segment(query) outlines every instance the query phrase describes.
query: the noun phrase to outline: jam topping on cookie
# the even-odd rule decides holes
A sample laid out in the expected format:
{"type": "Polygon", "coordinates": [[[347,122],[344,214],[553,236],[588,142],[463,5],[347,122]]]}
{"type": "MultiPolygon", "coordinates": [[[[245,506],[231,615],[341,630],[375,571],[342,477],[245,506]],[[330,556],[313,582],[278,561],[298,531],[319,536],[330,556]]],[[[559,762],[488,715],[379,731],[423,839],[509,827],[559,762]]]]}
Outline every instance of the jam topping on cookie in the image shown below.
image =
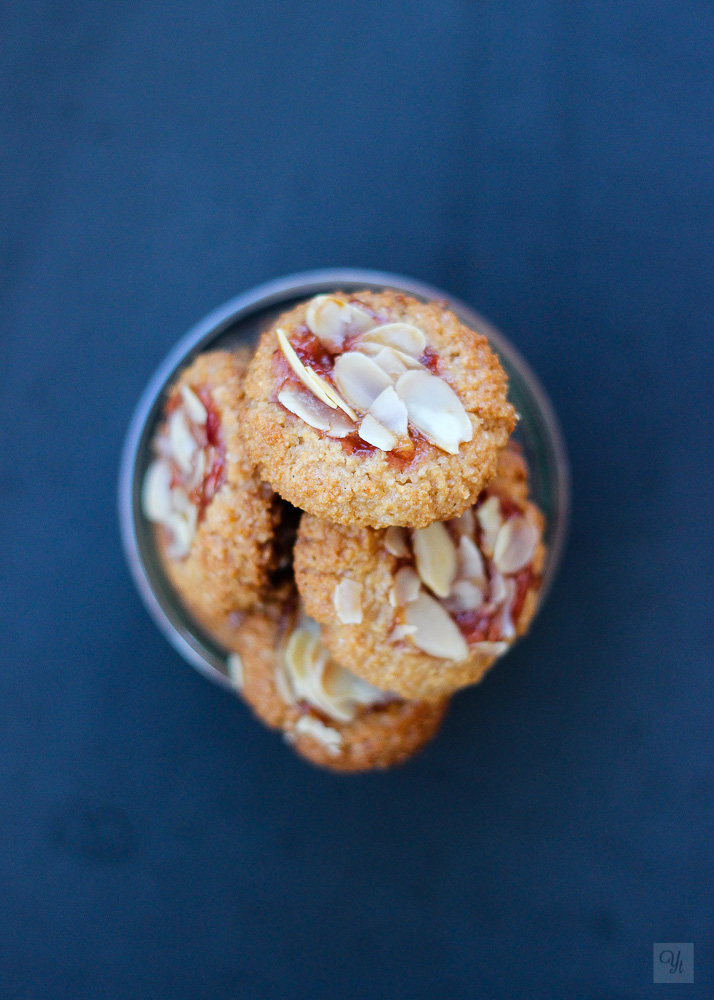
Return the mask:
{"type": "Polygon", "coordinates": [[[154,443],[156,457],[147,470],[142,491],[142,503],[145,517],[163,528],[169,537],[168,553],[171,558],[181,559],[188,555],[198,525],[211,501],[222,485],[225,477],[225,449],[222,439],[219,414],[206,386],[190,386],[185,384],[173,393],[166,406],[166,419],[160,428],[154,443]]]}
{"type": "MultiPolygon", "coordinates": [[[[521,506],[491,488],[484,490],[475,505],[458,518],[445,522],[436,522],[424,529],[388,528],[384,534],[384,549],[397,560],[388,602],[395,610],[395,624],[390,637],[393,643],[410,643],[428,655],[460,662],[475,652],[499,656],[516,636],[517,624],[528,593],[538,588],[541,567],[541,526],[534,508],[521,506]]],[[[344,578],[335,587],[333,601],[339,622],[346,625],[361,622],[361,584],[344,578]]]]}
{"type": "Polygon", "coordinates": [[[280,326],[276,331],[280,351],[287,366],[281,366],[282,381],[276,401],[315,429],[333,438],[342,438],[354,449],[355,442],[403,457],[411,457],[421,439],[450,454],[457,454],[460,445],[473,439],[473,428],[468,415],[456,393],[443,376],[439,356],[428,343],[423,329],[409,322],[389,322],[360,304],[334,296],[320,295],[310,301],[305,316],[305,325],[292,334],[292,340],[280,326]]]}

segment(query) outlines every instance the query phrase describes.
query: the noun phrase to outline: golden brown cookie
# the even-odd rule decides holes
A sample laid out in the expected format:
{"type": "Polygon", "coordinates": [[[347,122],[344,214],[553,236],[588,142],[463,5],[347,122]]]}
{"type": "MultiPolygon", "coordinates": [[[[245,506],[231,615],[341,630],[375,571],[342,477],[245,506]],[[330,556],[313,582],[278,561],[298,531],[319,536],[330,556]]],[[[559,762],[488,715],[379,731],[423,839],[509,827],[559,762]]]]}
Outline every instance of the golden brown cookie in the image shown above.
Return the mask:
{"type": "Polygon", "coordinates": [[[423,702],[405,701],[376,689],[337,665],[321,643],[319,626],[301,614],[298,618],[286,610],[266,609],[245,615],[235,640],[235,652],[229,659],[233,683],[259,718],[271,728],[279,729],[295,751],[313,763],[337,771],[361,771],[386,768],[404,762],[425,745],[436,734],[448,706],[448,700],[423,702]]]}
{"type": "Polygon", "coordinates": [[[252,607],[277,588],[287,594],[291,588],[289,560],[297,520],[290,508],[256,474],[243,443],[240,413],[243,402],[243,384],[251,352],[244,348],[236,352],[214,351],[200,355],[180,376],[167,394],[163,419],[153,439],[155,458],[145,474],[142,496],[144,515],[156,525],[156,540],[165,570],[185,606],[219,641],[230,642],[234,613],[252,607]]]}
{"type": "Polygon", "coordinates": [[[458,518],[413,530],[394,527],[379,529],[340,526],[307,514],[302,519],[294,554],[296,582],[308,613],[322,624],[323,641],[335,658],[368,682],[410,698],[439,698],[480,680],[491,665],[527,629],[534,614],[545,555],[542,514],[527,498],[527,470],[518,450],[510,445],[499,461],[499,474],[481,493],[476,503],[458,518]]]}
{"type": "Polygon", "coordinates": [[[261,474],[287,501],[313,514],[344,524],[382,527],[395,524],[421,527],[458,515],[470,506],[495,472],[497,458],[515,425],[515,412],[506,399],[507,378],[485,337],[463,325],[443,302],[424,303],[396,291],[362,292],[315,297],[284,314],[262,335],[246,379],[246,445],[261,474]]]}

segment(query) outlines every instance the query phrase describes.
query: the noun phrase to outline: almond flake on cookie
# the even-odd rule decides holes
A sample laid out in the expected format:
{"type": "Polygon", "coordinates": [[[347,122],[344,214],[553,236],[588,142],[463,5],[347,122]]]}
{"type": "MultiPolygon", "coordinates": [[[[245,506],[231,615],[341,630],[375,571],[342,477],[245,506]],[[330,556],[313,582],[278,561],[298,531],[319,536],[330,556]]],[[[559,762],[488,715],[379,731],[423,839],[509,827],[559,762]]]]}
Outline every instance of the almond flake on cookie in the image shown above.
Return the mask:
{"type": "Polygon", "coordinates": [[[456,624],[448,613],[436,599],[422,591],[416,601],[409,603],[405,609],[405,623],[416,628],[410,639],[422,651],[439,658],[461,661],[468,657],[468,646],[456,624]]]}
{"type": "Polygon", "coordinates": [[[401,376],[396,385],[396,392],[406,405],[410,423],[429,441],[448,453],[457,454],[461,443],[471,441],[473,437],[473,429],[469,417],[455,392],[444,380],[425,371],[410,371],[401,376]]]}
{"type": "Polygon", "coordinates": [[[477,507],[476,515],[482,531],[481,544],[482,551],[490,558],[493,554],[494,546],[503,521],[500,508],[500,502],[497,496],[492,495],[477,507]]]}
{"type": "Polygon", "coordinates": [[[187,385],[183,385],[180,389],[180,393],[184,403],[188,415],[193,422],[200,425],[206,423],[208,418],[208,414],[205,406],[195,392],[187,385]]]}
{"type": "Polygon", "coordinates": [[[404,566],[398,570],[394,578],[394,582],[390,590],[389,597],[390,604],[394,607],[401,607],[416,600],[419,594],[421,585],[419,577],[412,567],[408,566],[404,566]]]}
{"type": "Polygon", "coordinates": [[[390,377],[370,358],[358,352],[350,351],[339,356],[334,363],[333,377],[338,388],[346,400],[358,410],[366,411],[383,391],[392,385],[390,377]]]}
{"type": "Polygon", "coordinates": [[[363,621],[362,603],[362,584],[347,578],[339,582],[335,587],[333,594],[333,602],[338,619],[344,624],[359,624],[363,621]]]}
{"type": "Polygon", "coordinates": [[[412,530],[412,544],[415,556],[417,570],[422,581],[437,597],[447,597],[457,572],[457,554],[456,549],[447,529],[443,523],[436,522],[425,528],[412,530]]]}
{"type": "Polygon", "coordinates": [[[340,408],[353,420],[357,419],[356,414],[330,385],[312,369],[302,363],[282,329],[278,328],[276,332],[277,338],[282,351],[291,368],[300,381],[323,402],[331,408],[340,408]]]}
{"type": "Polygon", "coordinates": [[[381,392],[372,403],[369,408],[369,413],[386,428],[399,438],[408,436],[408,416],[406,407],[402,400],[398,397],[392,385],[390,385],[381,392]]]}
{"type": "Polygon", "coordinates": [[[386,452],[393,450],[397,443],[397,436],[384,426],[369,413],[367,413],[360,424],[358,432],[360,437],[369,444],[386,452]]]}
{"type": "Polygon", "coordinates": [[[370,327],[374,322],[371,316],[358,306],[336,296],[330,295],[318,295],[311,300],[306,313],[306,324],[308,328],[328,350],[335,352],[341,350],[348,335],[353,335],[370,327]]]}
{"type": "Polygon", "coordinates": [[[298,735],[308,735],[325,746],[329,752],[336,756],[340,753],[342,745],[342,736],[336,729],[327,726],[313,715],[303,715],[295,722],[294,733],[298,735]]]}
{"type": "Polygon", "coordinates": [[[310,392],[288,385],[278,393],[278,401],[288,410],[299,417],[310,426],[318,430],[324,431],[332,437],[339,438],[345,437],[355,431],[355,425],[345,413],[337,409],[332,409],[310,392]]]}
{"type": "Polygon", "coordinates": [[[407,532],[405,528],[393,526],[386,529],[384,540],[384,544],[387,551],[392,555],[399,557],[408,557],[410,553],[407,543],[407,532]]]}
{"type": "Polygon", "coordinates": [[[360,343],[376,343],[402,352],[416,359],[422,355],[426,347],[427,342],[423,331],[414,325],[403,322],[395,322],[376,326],[366,331],[360,339],[360,343]]]}
{"type": "Polygon", "coordinates": [[[301,622],[289,635],[283,656],[283,669],[291,698],[296,702],[304,702],[338,722],[347,723],[355,718],[358,708],[372,706],[390,700],[392,696],[374,687],[334,662],[320,638],[321,632],[317,623],[303,615],[301,622]]]}
{"type": "Polygon", "coordinates": [[[493,562],[502,574],[511,574],[517,572],[532,561],[539,535],[536,525],[521,516],[508,519],[500,528],[494,545],[493,562]]]}

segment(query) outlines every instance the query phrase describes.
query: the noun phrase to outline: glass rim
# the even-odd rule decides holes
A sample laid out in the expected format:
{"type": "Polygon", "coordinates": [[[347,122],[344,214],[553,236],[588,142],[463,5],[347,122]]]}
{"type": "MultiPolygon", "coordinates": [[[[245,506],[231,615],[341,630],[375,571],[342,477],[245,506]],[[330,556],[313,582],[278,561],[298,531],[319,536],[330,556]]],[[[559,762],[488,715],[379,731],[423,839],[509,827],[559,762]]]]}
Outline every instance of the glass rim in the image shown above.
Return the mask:
{"type": "Polygon", "coordinates": [[[226,674],[226,655],[220,655],[212,642],[191,619],[176,597],[158,591],[151,578],[144,545],[137,531],[137,518],[141,517],[139,478],[145,465],[149,438],[146,432],[167,386],[189,358],[256,313],[289,300],[340,289],[355,290],[359,287],[396,290],[427,300],[444,300],[466,324],[484,333],[497,354],[526,382],[546,431],[556,477],[554,488],[554,507],[557,513],[538,605],[540,612],[555,578],[563,555],[570,519],[570,471],[563,436],[551,402],[538,378],[520,353],[500,331],[467,304],[440,289],[418,280],[382,271],[346,268],[337,268],[301,272],[261,284],[236,296],[212,311],[192,327],[169,352],[151,377],[134,410],[122,449],[118,488],[118,511],[122,544],[128,568],[145,608],[166,639],[187,662],[213,681],[227,687],[232,686],[226,674]]]}

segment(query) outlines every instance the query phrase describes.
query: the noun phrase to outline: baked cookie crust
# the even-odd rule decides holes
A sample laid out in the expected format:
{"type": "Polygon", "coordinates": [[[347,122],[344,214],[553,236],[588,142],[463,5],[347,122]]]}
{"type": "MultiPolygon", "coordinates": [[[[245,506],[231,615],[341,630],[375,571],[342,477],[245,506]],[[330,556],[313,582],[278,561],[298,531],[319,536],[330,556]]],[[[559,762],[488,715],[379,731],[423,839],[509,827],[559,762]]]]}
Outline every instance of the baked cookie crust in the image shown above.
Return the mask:
{"type": "Polygon", "coordinates": [[[545,554],[542,513],[528,500],[527,469],[518,449],[511,445],[501,455],[498,474],[480,495],[476,504],[459,519],[418,532],[337,525],[307,514],[302,520],[294,553],[295,577],[307,613],[322,624],[323,641],[336,659],[365,680],[408,698],[439,698],[478,681],[518,636],[525,634],[535,613],[545,554]],[[502,540],[497,540],[500,528],[507,525],[502,540]]]}
{"type": "Polygon", "coordinates": [[[301,303],[283,315],[262,334],[246,379],[245,444],[261,475],[284,499],[316,516],[347,525],[382,527],[389,525],[420,527],[459,515],[471,505],[496,470],[497,458],[515,426],[515,411],[507,400],[507,379],[486,338],[462,324],[443,302],[423,302],[396,291],[337,293],[333,297],[358,319],[357,328],[346,326],[340,349],[316,337],[308,324],[315,328],[315,299],[301,303]],[[356,404],[341,408],[331,409],[310,395],[288,358],[290,351],[327,385],[328,399],[343,392],[356,404]],[[367,406],[374,393],[375,364],[385,364],[383,346],[394,363],[393,344],[404,341],[411,352],[396,350],[397,361],[410,369],[403,379],[395,370],[388,385],[377,377],[377,388],[392,386],[399,400],[388,391],[379,410],[376,400],[367,406]],[[372,443],[386,439],[381,423],[376,438],[373,411],[388,422],[408,410],[407,432],[392,430],[396,443],[389,451],[372,443]],[[366,353],[365,374],[340,378],[338,366],[353,353],[366,353]],[[404,327],[415,329],[416,348],[409,345],[404,327]],[[304,414],[311,406],[314,427],[289,407],[304,414]],[[393,332],[384,334],[387,344],[380,343],[380,326],[393,332]],[[367,396],[362,398],[362,376],[367,380],[367,396]],[[384,415],[386,402],[393,407],[384,415]]]}
{"type": "Polygon", "coordinates": [[[422,748],[437,733],[448,706],[448,699],[424,702],[411,702],[391,697],[372,707],[360,707],[351,721],[339,721],[291,694],[283,663],[287,641],[295,622],[295,615],[286,610],[275,607],[247,613],[236,635],[235,652],[230,661],[233,683],[254,712],[268,727],[282,731],[286,740],[299,755],[316,765],[339,772],[355,772],[388,768],[405,762],[422,748]]]}
{"type": "Polygon", "coordinates": [[[231,643],[237,612],[250,608],[270,596],[286,596],[292,589],[290,566],[291,547],[298,515],[259,478],[245,448],[241,414],[244,398],[244,381],[251,353],[247,348],[234,352],[214,351],[201,354],[183,371],[167,395],[163,420],[153,441],[156,458],[144,481],[144,511],[155,524],[156,542],[164,570],[185,607],[201,626],[224,644],[231,643]]]}

